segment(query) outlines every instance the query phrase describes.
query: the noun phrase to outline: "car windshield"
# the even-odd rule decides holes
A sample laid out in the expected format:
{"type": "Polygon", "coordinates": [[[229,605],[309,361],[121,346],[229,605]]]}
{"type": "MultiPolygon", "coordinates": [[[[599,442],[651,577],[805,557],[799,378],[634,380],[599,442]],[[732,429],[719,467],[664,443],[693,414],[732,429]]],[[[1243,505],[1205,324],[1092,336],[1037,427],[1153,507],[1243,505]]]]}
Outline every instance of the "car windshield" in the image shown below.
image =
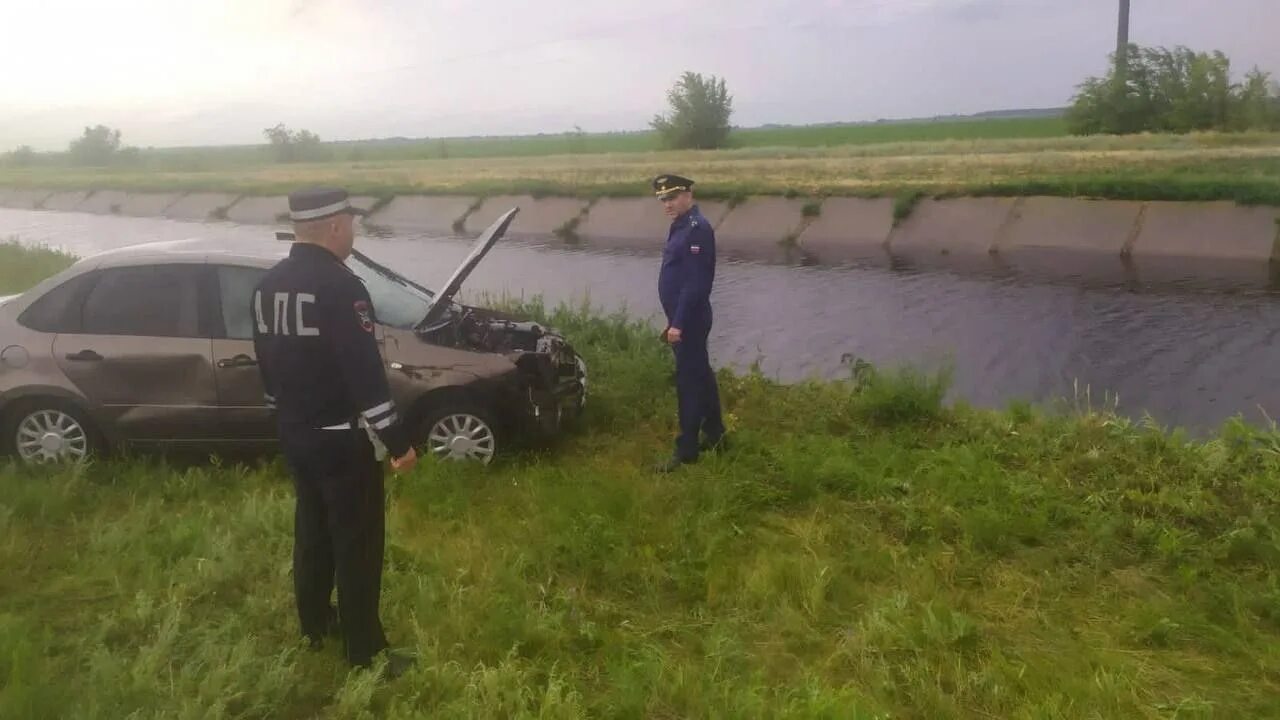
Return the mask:
{"type": "Polygon", "coordinates": [[[375,313],[379,322],[398,329],[412,330],[425,316],[433,301],[434,293],[412,283],[394,272],[359,254],[352,254],[345,263],[364,282],[372,301],[375,313]]]}

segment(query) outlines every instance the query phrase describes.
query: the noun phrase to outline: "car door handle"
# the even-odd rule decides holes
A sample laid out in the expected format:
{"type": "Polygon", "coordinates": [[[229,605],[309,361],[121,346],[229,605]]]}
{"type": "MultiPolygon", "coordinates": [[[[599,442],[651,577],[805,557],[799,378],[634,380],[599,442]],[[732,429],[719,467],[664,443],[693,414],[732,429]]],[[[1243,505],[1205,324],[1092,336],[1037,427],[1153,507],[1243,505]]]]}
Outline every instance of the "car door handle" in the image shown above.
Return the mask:
{"type": "Polygon", "coordinates": [[[79,362],[98,362],[104,359],[101,355],[90,349],[86,349],[76,353],[71,353],[66,356],[67,360],[79,362]]]}
{"type": "Polygon", "coordinates": [[[257,365],[257,361],[249,356],[244,354],[240,354],[228,359],[224,358],[217,361],[218,368],[233,368],[252,367],[257,365]]]}
{"type": "Polygon", "coordinates": [[[233,368],[253,367],[258,364],[256,360],[244,354],[240,354],[228,359],[221,359],[216,362],[217,366],[224,369],[233,368]]]}

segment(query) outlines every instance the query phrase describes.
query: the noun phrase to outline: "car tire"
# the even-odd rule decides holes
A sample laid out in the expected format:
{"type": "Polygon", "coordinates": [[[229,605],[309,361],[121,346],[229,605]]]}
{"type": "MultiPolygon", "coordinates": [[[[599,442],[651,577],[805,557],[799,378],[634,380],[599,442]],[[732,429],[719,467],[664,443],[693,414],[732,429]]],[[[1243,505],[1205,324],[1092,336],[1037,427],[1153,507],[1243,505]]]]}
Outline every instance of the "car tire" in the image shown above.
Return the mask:
{"type": "Polygon", "coordinates": [[[52,397],[18,401],[7,410],[0,419],[0,450],[23,462],[31,464],[55,462],[85,462],[104,452],[105,446],[86,412],[69,402],[52,397]]]}
{"type": "Polygon", "coordinates": [[[488,465],[505,452],[504,439],[491,413],[473,403],[458,399],[447,399],[432,404],[419,425],[418,437],[424,453],[446,460],[477,462],[483,465],[488,465]]]}

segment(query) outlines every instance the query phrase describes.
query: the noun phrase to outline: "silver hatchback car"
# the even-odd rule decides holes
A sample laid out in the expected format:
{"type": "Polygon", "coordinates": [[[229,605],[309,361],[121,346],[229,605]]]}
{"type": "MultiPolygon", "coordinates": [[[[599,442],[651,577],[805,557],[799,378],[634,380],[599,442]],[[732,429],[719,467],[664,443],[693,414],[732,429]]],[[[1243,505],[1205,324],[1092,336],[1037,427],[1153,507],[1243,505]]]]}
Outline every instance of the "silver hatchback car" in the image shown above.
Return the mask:
{"type": "MultiPolygon", "coordinates": [[[[0,299],[0,448],[26,461],[77,460],[116,446],[182,446],[211,452],[275,442],[274,413],[265,405],[254,353],[249,297],[262,275],[288,253],[287,242],[210,242],[194,240],[134,246],[89,257],[20,295],[0,299]]],[[[417,284],[357,252],[346,263],[366,284],[378,315],[377,335],[395,400],[415,432],[415,444],[441,457],[490,463],[516,438],[544,439],[568,426],[584,409],[587,366],[563,336],[532,321],[453,302],[459,286],[497,239],[492,232],[483,237],[439,294],[417,284]]]]}

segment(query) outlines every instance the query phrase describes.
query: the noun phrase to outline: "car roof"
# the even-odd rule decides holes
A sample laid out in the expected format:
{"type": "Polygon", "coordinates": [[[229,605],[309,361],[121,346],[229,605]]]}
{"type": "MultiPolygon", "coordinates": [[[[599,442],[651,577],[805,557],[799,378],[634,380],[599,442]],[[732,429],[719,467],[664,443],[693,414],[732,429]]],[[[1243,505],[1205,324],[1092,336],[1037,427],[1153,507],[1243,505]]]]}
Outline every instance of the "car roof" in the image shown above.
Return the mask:
{"type": "Polygon", "coordinates": [[[159,262],[222,262],[232,264],[269,267],[287,255],[291,243],[265,238],[261,240],[192,238],[181,240],[142,243],[105,251],[85,258],[82,262],[93,267],[116,267],[151,264],[159,262]]]}

